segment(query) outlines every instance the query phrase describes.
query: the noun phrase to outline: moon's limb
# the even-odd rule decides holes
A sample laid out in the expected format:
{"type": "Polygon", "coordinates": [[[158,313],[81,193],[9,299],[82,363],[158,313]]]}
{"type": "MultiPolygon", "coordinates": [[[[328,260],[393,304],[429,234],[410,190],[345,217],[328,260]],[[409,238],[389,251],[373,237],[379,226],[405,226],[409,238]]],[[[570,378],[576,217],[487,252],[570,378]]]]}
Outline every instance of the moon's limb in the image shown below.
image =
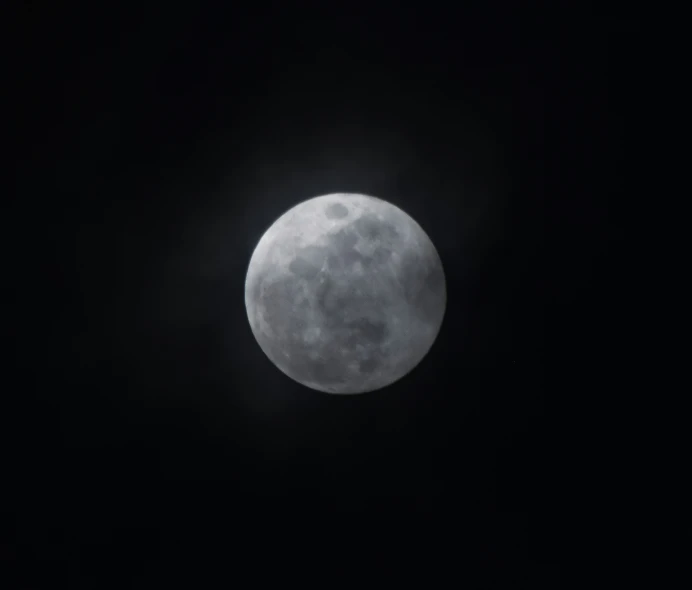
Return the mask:
{"type": "Polygon", "coordinates": [[[360,393],[381,388],[399,379],[412,370],[427,353],[439,331],[446,304],[445,279],[440,259],[431,241],[419,225],[400,209],[382,200],[363,195],[331,194],[301,202],[277,219],[261,238],[252,256],[246,279],[245,299],[250,325],[261,348],[279,369],[293,379],[311,388],[332,393],[360,393]]]}

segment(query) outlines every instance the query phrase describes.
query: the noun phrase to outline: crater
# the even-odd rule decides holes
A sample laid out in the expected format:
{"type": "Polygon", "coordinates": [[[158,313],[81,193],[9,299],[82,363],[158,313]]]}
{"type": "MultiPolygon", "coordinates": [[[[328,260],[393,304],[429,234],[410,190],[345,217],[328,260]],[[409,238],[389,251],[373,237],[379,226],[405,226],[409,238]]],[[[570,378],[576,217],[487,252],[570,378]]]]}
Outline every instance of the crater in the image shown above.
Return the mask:
{"type": "Polygon", "coordinates": [[[329,219],[342,219],[348,215],[348,208],[340,203],[332,203],[326,207],[325,212],[325,216],[329,219]]]}

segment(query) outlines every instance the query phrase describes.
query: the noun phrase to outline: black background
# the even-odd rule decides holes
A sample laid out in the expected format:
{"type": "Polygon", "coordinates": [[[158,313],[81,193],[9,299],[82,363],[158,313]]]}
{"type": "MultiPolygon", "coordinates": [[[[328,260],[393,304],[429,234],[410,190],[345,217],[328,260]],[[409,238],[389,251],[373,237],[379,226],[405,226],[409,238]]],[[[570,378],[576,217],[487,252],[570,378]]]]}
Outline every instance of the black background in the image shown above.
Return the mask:
{"type": "Polygon", "coordinates": [[[583,464],[595,442],[582,417],[598,413],[584,376],[597,373],[599,342],[588,326],[599,308],[594,290],[608,241],[606,197],[614,188],[619,139],[608,111],[614,39],[628,26],[567,3],[483,3],[484,8],[434,10],[429,5],[380,4],[306,7],[266,2],[247,7],[206,3],[109,13],[101,5],[24,9],[17,21],[13,85],[18,92],[15,158],[20,197],[18,254],[16,360],[20,375],[13,387],[8,469],[7,532],[2,548],[16,588],[134,588],[295,580],[307,576],[331,585],[354,573],[362,584],[381,574],[395,584],[419,574],[426,585],[441,579],[474,587],[560,587],[573,576],[569,564],[589,493],[583,464]],[[292,205],[315,195],[343,191],[373,194],[400,206],[422,225],[440,252],[447,278],[448,306],[441,334],[423,363],[398,383],[367,396],[323,395],[293,383],[272,365],[254,341],[244,312],[244,277],[252,250],[266,228],[292,205]]]}

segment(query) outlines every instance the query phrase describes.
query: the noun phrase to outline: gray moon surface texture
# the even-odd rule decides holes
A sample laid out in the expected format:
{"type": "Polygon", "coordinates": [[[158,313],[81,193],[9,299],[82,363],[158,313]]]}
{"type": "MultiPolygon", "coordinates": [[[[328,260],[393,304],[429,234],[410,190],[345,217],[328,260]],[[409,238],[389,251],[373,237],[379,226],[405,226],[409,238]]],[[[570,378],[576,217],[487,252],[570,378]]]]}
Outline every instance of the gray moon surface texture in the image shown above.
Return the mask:
{"type": "Polygon", "coordinates": [[[310,199],[296,205],[276,220],[262,236],[251,257],[245,282],[245,303],[251,329],[260,347],[271,361],[287,376],[311,389],[334,394],[358,394],[381,389],[408,374],[428,353],[440,330],[446,306],[445,276],[438,253],[424,230],[406,212],[386,201],[368,195],[336,193],[310,199]]]}

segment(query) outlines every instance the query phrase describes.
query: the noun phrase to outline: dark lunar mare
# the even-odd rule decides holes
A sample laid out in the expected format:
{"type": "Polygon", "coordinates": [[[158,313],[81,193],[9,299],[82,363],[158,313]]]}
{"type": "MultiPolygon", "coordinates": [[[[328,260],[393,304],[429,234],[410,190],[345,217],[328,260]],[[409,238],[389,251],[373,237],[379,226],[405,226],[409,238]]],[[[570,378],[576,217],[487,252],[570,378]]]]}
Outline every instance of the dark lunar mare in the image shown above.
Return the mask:
{"type": "Polygon", "coordinates": [[[361,226],[359,231],[356,221],[352,227],[343,229],[330,236],[330,253],[327,258],[328,266],[331,270],[351,268],[356,262],[360,262],[366,271],[374,265],[375,268],[380,267],[390,259],[398,234],[393,226],[383,230],[374,230],[370,222],[366,222],[365,229],[361,226]],[[357,233],[363,232],[370,237],[365,239],[377,239],[381,241],[371,256],[365,256],[354,248],[360,238],[357,233]]]}
{"type": "Polygon", "coordinates": [[[332,203],[325,208],[325,216],[329,219],[342,219],[348,215],[348,208],[344,205],[340,203],[332,203]]]}
{"type": "Polygon", "coordinates": [[[401,254],[402,259],[399,280],[404,292],[404,297],[410,305],[410,309],[423,321],[427,323],[438,323],[443,310],[439,303],[445,299],[445,280],[443,271],[436,256],[431,252],[424,253],[423,257],[416,252],[406,251],[401,254]]]}
{"type": "Polygon", "coordinates": [[[289,271],[294,274],[304,279],[310,280],[316,277],[320,270],[327,256],[327,248],[319,246],[310,245],[298,250],[296,258],[293,259],[289,265],[289,271]]]}
{"type": "Polygon", "coordinates": [[[377,216],[370,214],[364,214],[352,223],[354,230],[364,238],[371,241],[378,240],[385,243],[391,243],[399,237],[399,233],[395,226],[388,222],[380,220],[377,216]]]}

